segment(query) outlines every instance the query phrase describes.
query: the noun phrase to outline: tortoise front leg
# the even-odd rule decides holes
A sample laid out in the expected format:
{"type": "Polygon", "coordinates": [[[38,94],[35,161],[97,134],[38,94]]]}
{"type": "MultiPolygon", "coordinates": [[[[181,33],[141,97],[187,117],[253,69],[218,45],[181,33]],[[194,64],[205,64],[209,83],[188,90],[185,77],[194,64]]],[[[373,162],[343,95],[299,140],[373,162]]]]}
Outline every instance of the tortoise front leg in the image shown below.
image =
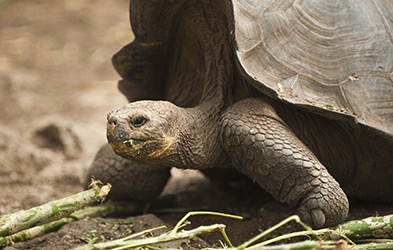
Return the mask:
{"type": "Polygon", "coordinates": [[[111,192],[109,194],[108,198],[113,200],[130,201],[152,201],[160,194],[170,176],[170,168],[165,166],[145,164],[125,159],[114,153],[110,145],[106,144],[99,149],[86,177],[85,184],[86,189],[89,184],[92,177],[100,180],[104,182],[109,182],[112,186],[111,192]]]}
{"type": "Polygon", "coordinates": [[[330,175],[325,167],[321,164],[317,158],[278,116],[273,108],[262,99],[246,99],[231,106],[223,115],[222,120],[224,148],[228,151],[236,168],[256,182],[276,199],[296,207],[299,215],[303,221],[316,228],[335,225],[341,222],[346,218],[348,211],[348,199],[336,180],[330,175]]]}

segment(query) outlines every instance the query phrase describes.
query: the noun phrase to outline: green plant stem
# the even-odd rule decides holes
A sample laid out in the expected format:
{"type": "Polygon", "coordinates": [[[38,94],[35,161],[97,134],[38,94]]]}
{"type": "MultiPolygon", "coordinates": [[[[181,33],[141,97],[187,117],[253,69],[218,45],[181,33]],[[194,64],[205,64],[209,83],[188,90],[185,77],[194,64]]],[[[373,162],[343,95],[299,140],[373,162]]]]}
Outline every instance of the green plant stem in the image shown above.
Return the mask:
{"type": "Polygon", "coordinates": [[[83,246],[75,249],[80,250],[86,250],[109,249],[120,249],[133,248],[152,244],[161,243],[188,238],[202,234],[210,233],[210,232],[222,230],[226,226],[222,224],[214,224],[216,225],[205,226],[201,226],[197,228],[190,230],[178,232],[174,232],[170,231],[169,233],[165,233],[158,236],[144,239],[139,239],[123,241],[122,242],[116,241],[116,243],[110,242],[99,243],[92,245],[83,246]]]}
{"type": "Polygon", "coordinates": [[[224,228],[221,230],[220,231],[227,243],[228,243],[229,247],[233,248],[233,246],[229,238],[226,233],[225,228],[224,228]]]}
{"type": "Polygon", "coordinates": [[[328,249],[332,247],[332,245],[333,244],[325,242],[323,245],[321,242],[317,241],[304,241],[300,242],[271,246],[261,246],[257,248],[253,248],[253,249],[262,250],[311,250],[324,249],[328,249]]]}
{"type": "MultiPolygon", "coordinates": [[[[148,233],[152,233],[153,231],[161,229],[165,229],[167,227],[164,225],[162,226],[161,226],[150,229],[145,230],[128,236],[120,239],[109,241],[111,242],[105,242],[111,245],[116,246],[120,244],[125,241],[130,240],[133,238],[138,237],[144,235],[148,233]]],[[[118,248],[116,247],[112,249],[122,249],[122,247],[118,248]]]]}
{"type": "Polygon", "coordinates": [[[282,235],[276,237],[265,241],[260,243],[246,248],[248,250],[253,250],[258,249],[261,247],[283,240],[296,237],[312,235],[316,234],[318,235],[322,235],[329,232],[329,229],[321,229],[323,230],[311,231],[303,231],[291,233],[286,234],[282,235]]]}
{"type": "Polygon", "coordinates": [[[86,208],[77,211],[62,219],[45,224],[33,227],[19,232],[9,236],[4,237],[0,237],[0,247],[5,247],[17,242],[26,241],[45,234],[49,232],[54,231],[58,229],[62,226],[70,222],[88,217],[106,216],[110,214],[121,212],[134,212],[141,208],[137,204],[131,203],[106,203],[99,206],[86,207],[86,208]]]}
{"type": "Polygon", "coordinates": [[[304,236],[315,235],[321,236],[329,234],[334,234],[343,238],[353,245],[355,245],[355,243],[349,239],[349,238],[342,234],[338,232],[328,228],[323,229],[303,231],[285,234],[276,237],[265,241],[247,248],[247,250],[252,250],[257,249],[260,247],[268,245],[272,243],[291,238],[304,236]]]}
{"type": "MultiPolygon", "coordinates": [[[[182,226],[189,217],[196,215],[209,215],[225,217],[229,218],[242,220],[243,218],[240,216],[216,212],[206,211],[194,211],[186,214],[175,226],[170,233],[176,233],[182,226]]],[[[227,235],[225,231],[225,227],[221,230],[220,231],[227,243],[230,247],[234,247],[233,246],[227,235]]]]}
{"type": "Polygon", "coordinates": [[[109,202],[100,206],[86,207],[73,213],[66,217],[59,220],[50,222],[46,224],[41,225],[26,229],[12,235],[3,237],[0,237],[0,247],[11,246],[13,243],[30,240],[34,238],[56,230],[64,225],[73,221],[82,219],[88,217],[106,216],[110,214],[122,212],[134,212],[141,209],[138,204],[130,203],[109,203],[109,202]]]}
{"type": "Polygon", "coordinates": [[[209,226],[201,226],[197,228],[190,230],[185,230],[178,232],[180,228],[186,224],[186,220],[191,216],[198,215],[210,215],[226,217],[236,219],[242,219],[242,217],[223,213],[206,211],[198,211],[196,212],[189,212],[181,219],[179,221],[171,231],[162,234],[158,236],[144,239],[140,239],[130,240],[130,239],[144,234],[152,231],[158,229],[163,228],[161,227],[155,228],[148,230],[117,240],[102,243],[98,243],[93,245],[83,246],[75,249],[81,250],[102,249],[114,249],[118,250],[128,248],[133,248],[142,246],[146,246],[151,247],[150,244],[160,243],[177,240],[188,238],[202,234],[209,233],[215,231],[220,231],[223,235],[229,245],[232,246],[231,242],[225,232],[225,225],[221,224],[217,224],[209,226]]]}
{"type": "Polygon", "coordinates": [[[23,230],[10,236],[0,237],[0,247],[10,246],[14,243],[30,240],[31,239],[42,235],[51,231],[53,231],[70,222],[74,220],[74,219],[70,217],[66,217],[56,221],[46,224],[23,230]]]}
{"type": "MultiPolygon", "coordinates": [[[[299,236],[316,235],[327,235],[327,240],[343,238],[352,244],[356,244],[351,240],[370,238],[393,238],[393,215],[387,215],[382,217],[371,217],[359,220],[355,220],[343,223],[335,227],[316,230],[310,230],[285,234],[252,246],[248,247],[251,244],[281,226],[290,221],[292,217],[290,217],[265,231],[238,247],[239,250],[243,249],[252,250],[261,249],[265,246],[274,242],[299,236]]],[[[361,245],[356,245],[357,248],[362,249],[390,249],[388,247],[393,247],[392,242],[388,242],[384,243],[373,243],[361,245]]],[[[295,216],[294,220],[297,221],[295,216]]]]}
{"type": "Polygon", "coordinates": [[[66,216],[79,209],[91,203],[103,200],[110,190],[110,185],[102,185],[94,182],[93,188],[68,197],[26,210],[20,211],[12,214],[6,215],[0,217],[0,237],[11,235],[25,229],[38,225],[54,221],[66,216]]]}
{"type": "Polygon", "coordinates": [[[352,250],[379,250],[385,249],[383,250],[393,249],[393,242],[381,243],[372,243],[360,245],[356,245],[356,249],[351,245],[347,245],[345,241],[310,241],[309,240],[305,241],[271,246],[265,246],[245,248],[247,250],[253,249],[254,250],[316,250],[329,249],[352,250]]]}
{"type": "MultiPolygon", "coordinates": [[[[252,250],[258,249],[269,244],[283,240],[295,237],[311,235],[327,235],[326,240],[336,240],[342,238],[346,239],[349,242],[354,245],[355,243],[351,240],[370,238],[393,238],[393,215],[387,215],[382,217],[371,217],[359,220],[355,220],[343,223],[335,227],[317,230],[313,230],[309,228],[305,231],[291,233],[282,235],[255,245],[250,247],[247,247],[281,226],[292,220],[299,222],[300,220],[297,216],[293,216],[286,219],[265,231],[246,242],[238,247],[239,250],[243,249],[252,250]]],[[[382,242],[375,247],[383,246],[382,242]]],[[[371,247],[371,245],[365,245],[365,247],[371,247]]]]}
{"type": "MultiPolygon", "coordinates": [[[[162,248],[156,247],[148,245],[147,245],[143,247],[155,250],[179,250],[177,249],[172,249],[164,248],[166,249],[162,248]]],[[[115,250],[117,249],[112,249],[115,250]]]]}
{"type": "MultiPolygon", "coordinates": [[[[363,219],[350,221],[340,224],[332,229],[338,232],[353,240],[369,238],[393,238],[393,214],[390,215],[374,217],[370,217],[363,219]]],[[[335,239],[339,238],[339,235],[331,234],[327,239],[335,239]]]]}
{"type": "Polygon", "coordinates": [[[177,232],[178,230],[189,217],[197,215],[208,215],[225,217],[242,220],[243,218],[240,216],[233,215],[229,214],[216,212],[206,211],[191,211],[193,212],[189,212],[180,220],[179,221],[172,230],[173,233],[177,232]]]}
{"type": "Polygon", "coordinates": [[[254,243],[263,237],[267,235],[275,230],[291,221],[295,221],[301,225],[306,229],[308,233],[313,235],[320,239],[318,235],[316,235],[312,229],[308,226],[303,223],[297,215],[294,215],[287,218],[261,233],[237,247],[237,249],[241,250],[246,248],[250,245],[254,243]]]}
{"type": "Polygon", "coordinates": [[[382,250],[393,249],[393,242],[388,242],[384,243],[373,243],[358,245],[356,247],[357,250],[373,250],[371,249],[377,250],[381,249],[382,250]]]}
{"type": "Polygon", "coordinates": [[[161,226],[150,229],[145,230],[131,235],[126,237],[116,241],[122,242],[121,241],[129,240],[136,237],[141,236],[147,233],[151,233],[156,230],[168,228],[164,225],[162,226],[161,226]]]}

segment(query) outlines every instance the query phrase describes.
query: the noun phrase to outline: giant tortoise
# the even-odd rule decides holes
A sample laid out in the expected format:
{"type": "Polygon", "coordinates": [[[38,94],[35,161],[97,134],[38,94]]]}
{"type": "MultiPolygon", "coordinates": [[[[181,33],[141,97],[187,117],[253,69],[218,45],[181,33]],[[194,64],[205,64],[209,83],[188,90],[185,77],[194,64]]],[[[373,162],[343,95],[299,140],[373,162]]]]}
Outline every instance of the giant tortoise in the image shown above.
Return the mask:
{"type": "Polygon", "coordinates": [[[251,179],[278,200],[296,208],[301,218],[314,227],[332,226],[342,221],[347,217],[349,206],[347,196],[361,199],[391,201],[393,197],[393,7],[392,1],[311,0],[130,0],[130,14],[135,40],[113,56],[113,65],[124,80],[119,81],[119,87],[131,103],[107,115],[107,139],[117,156],[105,147],[101,150],[93,165],[92,174],[104,176],[118,185],[132,183],[133,190],[121,191],[128,198],[151,198],[158,194],[169,176],[167,167],[203,170],[230,166],[251,179]],[[125,165],[129,171],[127,178],[121,175],[125,165]]]}

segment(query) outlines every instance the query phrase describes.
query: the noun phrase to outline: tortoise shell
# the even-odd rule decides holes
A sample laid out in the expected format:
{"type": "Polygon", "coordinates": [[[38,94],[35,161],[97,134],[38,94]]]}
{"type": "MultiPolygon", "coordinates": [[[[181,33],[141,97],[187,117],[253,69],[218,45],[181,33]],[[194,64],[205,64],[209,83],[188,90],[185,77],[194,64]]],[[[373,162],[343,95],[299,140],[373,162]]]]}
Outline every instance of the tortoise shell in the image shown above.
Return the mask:
{"type": "Polygon", "coordinates": [[[254,80],[250,81],[256,88],[272,97],[307,108],[323,115],[335,118],[344,116],[352,118],[356,122],[383,131],[389,134],[393,134],[393,7],[392,1],[312,0],[308,1],[284,0],[233,0],[233,15],[237,58],[244,72],[254,80]]]}

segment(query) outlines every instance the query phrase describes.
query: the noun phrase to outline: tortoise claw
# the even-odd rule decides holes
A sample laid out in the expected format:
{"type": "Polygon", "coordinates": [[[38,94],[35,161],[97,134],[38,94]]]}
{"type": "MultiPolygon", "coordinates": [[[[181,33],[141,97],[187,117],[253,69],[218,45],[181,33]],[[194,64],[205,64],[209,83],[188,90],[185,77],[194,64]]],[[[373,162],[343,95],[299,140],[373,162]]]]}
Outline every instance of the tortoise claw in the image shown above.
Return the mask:
{"type": "Polygon", "coordinates": [[[312,226],[314,228],[321,228],[325,225],[326,219],[324,212],[320,209],[316,209],[309,211],[308,211],[305,209],[301,209],[301,211],[298,211],[298,214],[302,221],[307,224],[312,226]]]}
{"type": "Polygon", "coordinates": [[[346,196],[344,192],[339,188],[335,188],[334,182],[329,188],[330,192],[324,196],[321,195],[321,188],[316,188],[305,197],[298,208],[298,213],[302,221],[308,224],[314,228],[319,228],[333,226],[343,221],[347,217],[349,204],[346,196]]]}
{"type": "Polygon", "coordinates": [[[313,225],[318,228],[322,227],[325,223],[326,219],[324,214],[322,210],[320,209],[315,209],[311,211],[311,216],[313,225]]]}

